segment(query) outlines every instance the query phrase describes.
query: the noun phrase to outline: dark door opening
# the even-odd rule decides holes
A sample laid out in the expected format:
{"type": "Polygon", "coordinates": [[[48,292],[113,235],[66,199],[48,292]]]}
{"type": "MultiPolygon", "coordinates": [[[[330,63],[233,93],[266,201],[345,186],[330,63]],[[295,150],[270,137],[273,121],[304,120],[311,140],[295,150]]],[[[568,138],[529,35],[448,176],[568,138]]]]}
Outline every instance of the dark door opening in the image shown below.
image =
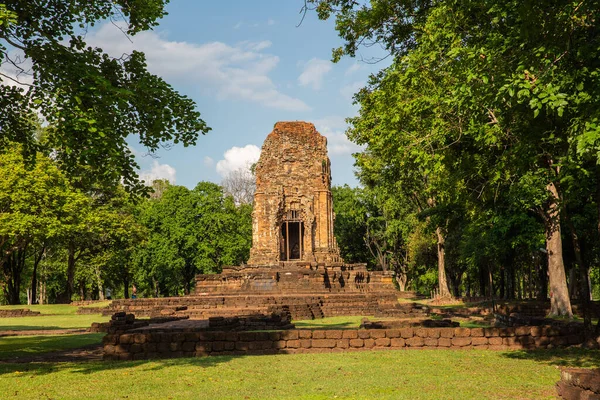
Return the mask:
{"type": "Polygon", "coordinates": [[[304,230],[303,222],[297,221],[284,221],[281,226],[281,237],[282,239],[280,249],[280,258],[282,261],[297,260],[301,260],[304,244],[303,242],[304,230]]]}

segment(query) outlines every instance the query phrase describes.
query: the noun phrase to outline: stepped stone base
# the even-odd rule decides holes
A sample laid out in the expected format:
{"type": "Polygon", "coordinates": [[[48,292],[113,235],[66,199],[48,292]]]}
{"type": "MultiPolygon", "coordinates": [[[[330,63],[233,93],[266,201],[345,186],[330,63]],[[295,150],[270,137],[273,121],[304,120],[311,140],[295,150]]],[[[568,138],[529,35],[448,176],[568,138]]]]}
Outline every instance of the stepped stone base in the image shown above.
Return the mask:
{"type": "Polygon", "coordinates": [[[367,271],[365,264],[346,265],[341,263],[322,264],[297,262],[283,262],[278,265],[270,266],[253,266],[225,267],[222,274],[204,275],[197,275],[194,294],[186,297],[160,298],[156,299],[114,300],[110,307],[102,311],[106,315],[121,312],[131,313],[138,317],[158,317],[163,316],[186,317],[193,319],[205,319],[217,317],[232,317],[244,315],[254,315],[289,314],[293,320],[300,320],[347,315],[370,315],[380,317],[424,317],[428,311],[425,307],[412,303],[398,304],[398,294],[393,285],[391,273],[367,271]]]}

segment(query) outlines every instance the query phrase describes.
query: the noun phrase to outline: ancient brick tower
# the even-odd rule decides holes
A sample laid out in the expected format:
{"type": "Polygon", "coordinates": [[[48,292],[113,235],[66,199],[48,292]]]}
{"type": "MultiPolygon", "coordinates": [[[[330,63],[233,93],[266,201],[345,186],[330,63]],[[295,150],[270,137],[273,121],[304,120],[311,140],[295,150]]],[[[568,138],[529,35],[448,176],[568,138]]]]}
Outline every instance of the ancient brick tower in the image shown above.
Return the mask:
{"type": "Polygon", "coordinates": [[[253,265],[274,266],[286,261],[300,263],[329,264],[342,262],[334,235],[334,216],[332,206],[330,161],[327,154],[327,139],[318,132],[312,123],[302,122],[278,122],[263,144],[261,155],[256,167],[256,191],[254,199],[253,224],[253,243],[248,264],[253,265]]]}

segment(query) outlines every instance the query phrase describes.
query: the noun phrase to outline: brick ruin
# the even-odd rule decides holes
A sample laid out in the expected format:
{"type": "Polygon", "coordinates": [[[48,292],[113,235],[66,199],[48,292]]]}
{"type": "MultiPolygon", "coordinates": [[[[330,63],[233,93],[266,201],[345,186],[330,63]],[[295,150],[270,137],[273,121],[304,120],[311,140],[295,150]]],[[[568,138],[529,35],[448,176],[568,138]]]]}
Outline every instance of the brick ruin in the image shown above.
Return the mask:
{"type": "Polygon", "coordinates": [[[261,155],[255,169],[256,181],[256,190],[254,198],[252,247],[247,265],[224,267],[221,275],[198,275],[196,279],[196,295],[243,293],[255,293],[310,294],[328,292],[389,292],[394,290],[391,273],[367,271],[366,264],[345,264],[341,258],[334,234],[334,216],[331,189],[331,165],[327,151],[327,139],[318,132],[312,123],[302,122],[278,122],[263,144],[261,155]]]}
{"type": "Polygon", "coordinates": [[[343,262],[335,239],[331,187],[331,166],[327,151],[327,139],[317,131],[311,122],[278,122],[266,139],[255,171],[256,189],[253,213],[253,242],[248,265],[224,266],[222,274],[201,274],[196,276],[195,290],[191,297],[160,299],[115,300],[103,313],[123,312],[133,313],[137,316],[188,316],[193,319],[234,316],[289,311],[293,319],[310,319],[338,315],[404,316],[422,314],[423,310],[416,306],[398,303],[391,272],[368,271],[365,264],[347,264],[343,262]]]}
{"type": "Polygon", "coordinates": [[[282,262],[303,262],[315,266],[342,262],[333,231],[334,218],[331,189],[331,165],[327,152],[327,139],[318,132],[312,123],[300,122],[278,122],[263,144],[261,155],[255,169],[256,181],[253,216],[253,243],[248,264],[272,266],[282,262]]]}

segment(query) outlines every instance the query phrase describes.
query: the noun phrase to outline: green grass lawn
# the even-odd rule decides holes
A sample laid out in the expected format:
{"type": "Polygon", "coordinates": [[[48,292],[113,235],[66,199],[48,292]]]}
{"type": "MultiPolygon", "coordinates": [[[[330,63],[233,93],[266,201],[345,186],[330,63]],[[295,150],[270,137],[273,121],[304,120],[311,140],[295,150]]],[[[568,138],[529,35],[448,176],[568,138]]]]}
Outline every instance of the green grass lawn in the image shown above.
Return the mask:
{"type": "Polygon", "coordinates": [[[100,344],[104,333],[94,333],[92,334],[70,335],[34,336],[22,336],[0,337],[0,360],[5,360],[33,356],[42,353],[77,348],[93,344],[100,344]]]}
{"type": "Polygon", "coordinates": [[[76,314],[78,307],[66,304],[57,304],[41,305],[35,304],[37,305],[4,305],[0,306],[0,309],[22,309],[26,308],[32,311],[36,311],[42,314],[76,314]]]}
{"type": "Polygon", "coordinates": [[[186,399],[190,398],[217,399],[275,399],[280,398],[335,399],[534,399],[555,398],[554,385],[559,378],[558,364],[591,367],[600,366],[600,354],[596,351],[565,350],[561,351],[514,352],[430,350],[411,350],[260,356],[225,356],[153,361],[68,363],[0,364],[0,393],[6,398],[115,399],[186,399]]]}
{"type": "Polygon", "coordinates": [[[29,308],[33,311],[38,311],[43,315],[37,316],[0,318],[0,331],[14,330],[61,329],[67,329],[86,328],[90,327],[93,322],[107,322],[111,316],[103,316],[99,314],[81,315],[75,314],[78,307],[69,305],[21,305],[19,306],[0,306],[0,309],[29,308]]]}
{"type": "MultiPolygon", "coordinates": [[[[356,329],[360,326],[362,319],[366,316],[336,316],[338,317],[333,317],[311,320],[293,320],[292,322],[297,329],[356,329]]],[[[374,320],[374,317],[366,317],[370,320],[374,320]]]]}
{"type": "Polygon", "coordinates": [[[91,315],[43,315],[35,317],[22,317],[0,318],[0,331],[14,330],[63,329],[89,328],[93,322],[107,322],[111,317],[93,314],[91,315]]]}

